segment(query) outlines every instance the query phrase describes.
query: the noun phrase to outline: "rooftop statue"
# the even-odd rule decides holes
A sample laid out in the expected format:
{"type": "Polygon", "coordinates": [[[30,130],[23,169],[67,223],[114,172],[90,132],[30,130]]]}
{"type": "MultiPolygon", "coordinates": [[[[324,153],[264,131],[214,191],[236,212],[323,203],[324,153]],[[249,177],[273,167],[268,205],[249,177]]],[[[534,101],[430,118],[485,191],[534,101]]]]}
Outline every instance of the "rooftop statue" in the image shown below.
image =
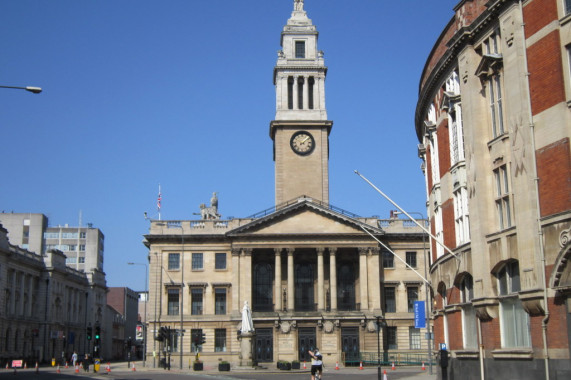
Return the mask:
{"type": "Polygon", "coordinates": [[[219,214],[218,213],[218,202],[217,193],[215,192],[214,191],[210,201],[211,203],[210,207],[207,207],[204,203],[200,204],[200,211],[201,219],[204,220],[215,220],[220,219],[221,215],[219,214]]]}
{"type": "Polygon", "coordinates": [[[303,11],[304,4],[304,0],[294,0],[294,11],[303,11]]]}

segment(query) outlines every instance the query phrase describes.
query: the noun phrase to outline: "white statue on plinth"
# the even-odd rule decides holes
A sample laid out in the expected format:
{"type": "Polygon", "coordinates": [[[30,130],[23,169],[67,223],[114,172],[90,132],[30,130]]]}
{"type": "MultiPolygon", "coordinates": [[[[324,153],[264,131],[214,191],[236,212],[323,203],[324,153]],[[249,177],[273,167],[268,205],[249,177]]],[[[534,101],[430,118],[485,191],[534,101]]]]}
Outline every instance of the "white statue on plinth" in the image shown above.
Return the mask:
{"type": "Polygon", "coordinates": [[[242,310],[242,319],[241,332],[242,334],[246,333],[250,333],[254,332],[253,321],[252,322],[251,310],[249,306],[247,301],[244,301],[244,306],[242,310]]]}

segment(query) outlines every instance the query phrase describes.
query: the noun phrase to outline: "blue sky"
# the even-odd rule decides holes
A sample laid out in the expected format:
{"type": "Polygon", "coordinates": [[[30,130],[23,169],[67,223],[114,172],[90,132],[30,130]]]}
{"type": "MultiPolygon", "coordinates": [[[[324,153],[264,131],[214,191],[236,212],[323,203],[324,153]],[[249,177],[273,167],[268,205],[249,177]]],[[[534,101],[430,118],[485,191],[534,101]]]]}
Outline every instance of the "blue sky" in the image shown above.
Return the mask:
{"type": "MultiPolygon", "coordinates": [[[[268,124],[275,117],[275,92],[272,79],[282,29],[293,10],[293,0],[137,0],[50,0],[7,0],[0,2],[0,85],[43,87],[40,95],[0,88],[1,162],[0,211],[45,213],[52,224],[78,225],[81,210],[83,225],[91,223],[105,234],[105,264],[108,286],[128,286],[136,290],[144,289],[143,267],[126,265],[128,261],[145,262],[147,251],[141,242],[149,226],[142,213],[154,216],[159,182],[162,188],[162,219],[194,219],[200,203],[209,203],[211,192],[219,192],[219,212],[225,217],[246,217],[274,205],[274,165],[268,124]]],[[[441,32],[452,17],[457,0],[305,0],[305,9],[320,33],[319,49],[325,51],[325,62],[329,69],[326,84],[326,104],[329,118],[335,122],[330,137],[330,203],[362,216],[388,217],[392,206],[352,171],[357,169],[406,210],[424,212],[425,192],[413,122],[420,76],[428,55],[441,32]]]]}

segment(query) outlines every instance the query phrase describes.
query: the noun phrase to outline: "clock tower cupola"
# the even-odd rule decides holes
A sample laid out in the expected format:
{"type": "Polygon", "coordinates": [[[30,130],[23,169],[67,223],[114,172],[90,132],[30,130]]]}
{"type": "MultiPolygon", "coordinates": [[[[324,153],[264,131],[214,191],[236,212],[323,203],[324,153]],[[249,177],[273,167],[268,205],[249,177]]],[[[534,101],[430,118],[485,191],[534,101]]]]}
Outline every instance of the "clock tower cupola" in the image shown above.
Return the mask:
{"type": "Polygon", "coordinates": [[[275,187],[276,205],[303,195],[328,203],[329,199],[328,161],[329,151],[328,140],[333,122],[328,120],[325,105],[325,80],[327,69],[324,63],[323,52],[317,49],[318,32],[304,9],[304,0],[294,0],[294,9],[281,34],[281,49],[278,53],[278,59],[274,71],[274,83],[276,91],[276,117],[270,124],[270,135],[274,144],[275,178],[275,187]]]}

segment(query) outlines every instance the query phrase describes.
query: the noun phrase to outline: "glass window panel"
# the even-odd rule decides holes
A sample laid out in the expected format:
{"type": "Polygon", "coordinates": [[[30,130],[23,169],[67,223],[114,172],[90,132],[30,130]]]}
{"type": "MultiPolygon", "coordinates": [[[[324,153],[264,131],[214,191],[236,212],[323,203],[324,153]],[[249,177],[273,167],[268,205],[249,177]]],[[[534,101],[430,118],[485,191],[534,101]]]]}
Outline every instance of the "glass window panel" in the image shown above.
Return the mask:
{"type": "Polygon", "coordinates": [[[192,253],[192,270],[199,270],[203,269],[203,253],[192,253]]]}
{"type": "Polygon", "coordinates": [[[194,315],[199,315],[203,314],[203,290],[200,288],[195,288],[191,289],[191,314],[194,315]]]}
{"type": "Polygon", "coordinates": [[[180,268],[180,254],[178,253],[169,253],[168,258],[168,270],[179,270],[180,268]]]}
{"type": "Polygon", "coordinates": [[[215,352],[226,352],[226,329],[215,329],[215,352]]]}
{"type": "Polygon", "coordinates": [[[392,312],[392,313],[396,312],[396,307],[395,288],[393,287],[385,287],[384,289],[385,311],[386,312],[392,312]]]}
{"type": "Polygon", "coordinates": [[[216,253],[215,258],[215,269],[226,269],[226,253],[216,253]]]}

